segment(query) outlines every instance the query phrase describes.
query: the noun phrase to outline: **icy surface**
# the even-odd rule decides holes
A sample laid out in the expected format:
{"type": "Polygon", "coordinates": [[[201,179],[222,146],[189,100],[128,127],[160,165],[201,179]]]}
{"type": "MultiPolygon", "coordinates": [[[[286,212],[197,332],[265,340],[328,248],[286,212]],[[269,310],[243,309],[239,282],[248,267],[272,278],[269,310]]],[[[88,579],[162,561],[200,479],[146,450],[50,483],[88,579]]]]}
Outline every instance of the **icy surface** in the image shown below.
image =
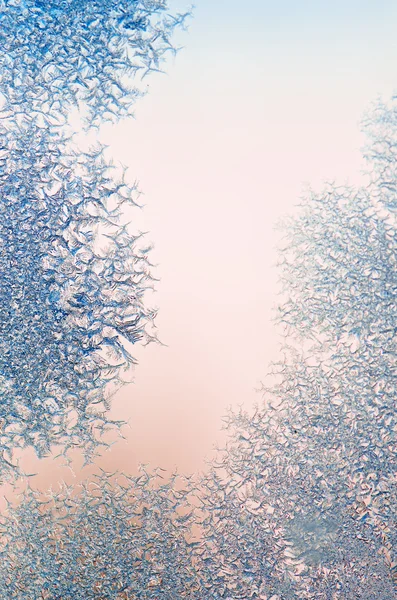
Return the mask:
{"type": "MultiPolygon", "coordinates": [[[[361,190],[332,185],[308,197],[297,217],[287,222],[279,266],[284,287],[277,318],[286,335],[285,359],[273,365],[273,382],[264,392],[264,402],[253,415],[231,411],[226,420],[231,438],[198,483],[186,478],[184,488],[143,471],[138,479],[105,474],[75,490],[67,488],[45,497],[29,488],[2,518],[0,596],[6,598],[76,599],[183,598],[206,600],[286,600],[395,599],[397,580],[396,541],[396,431],[396,186],[397,110],[394,102],[376,107],[366,122],[370,141],[366,151],[371,179],[361,190]],[[198,538],[192,538],[192,525],[198,527],[198,538]]],[[[158,69],[165,52],[172,49],[168,36],[185,16],[161,17],[167,6],[160,0],[128,2],[3,2],[0,7],[1,136],[0,161],[0,435],[2,476],[12,471],[12,449],[32,445],[40,457],[48,453],[53,444],[82,447],[90,459],[109,423],[107,393],[133,364],[130,345],[151,339],[145,325],[155,316],[143,303],[143,293],[152,282],[147,249],[138,247],[139,233],[133,234],[122,220],[123,203],[135,203],[136,191],[123,180],[114,180],[100,147],[82,154],[68,140],[67,118],[72,109],[81,108],[87,128],[128,115],[141,91],[131,83],[135,74],[158,69]]]]}
{"type": "Polygon", "coordinates": [[[168,483],[143,469],[140,476],[133,478],[105,472],[77,489],[64,486],[56,493],[43,495],[28,489],[19,508],[12,511],[12,518],[4,519],[0,526],[2,533],[0,597],[71,600],[86,600],[93,598],[125,600],[130,598],[170,600],[176,598],[201,599],[197,577],[192,565],[188,537],[193,520],[186,487],[175,474],[168,483]]]}
{"type": "Polygon", "coordinates": [[[311,193],[297,216],[284,225],[285,239],[280,255],[280,269],[284,290],[277,316],[286,333],[285,359],[273,365],[274,382],[264,390],[264,405],[252,416],[243,412],[230,414],[226,424],[231,430],[231,440],[203,481],[205,492],[203,503],[206,548],[200,564],[212,598],[346,599],[355,598],[395,599],[397,590],[396,531],[397,418],[396,407],[396,242],[395,197],[397,130],[396,102],[378,108],[368,116],[367,126],[371,135],[367,151],[370,178],[367,187],[358,190],[330,185],[319,194],[311,193]]]}
{"type": "Polygon", "coordinates": [[[47,454],[55,443],[67,448],[80,445],[90,460],[103,434],[111,424],[106,412],[109,408],[109,396],[134,364],[130,346],[140,341],[147,343],[154,338],[146,327],[156,314],[144,305],[143,292],[152,286],[148,249],[140,243],[141,232],[132,232],[123,218],[123,207],[136,204],[137,190],[123,176],[117,179],[104,159],[101,145],[82,153],[73,143],[67,121],[71,110],[80,110],[88,128],[129,115],[138,94],[139,78],[159,66],[167,50],[174,50],[169,39],[173,29],[184,23],[184,15],[167,16],[165,2],[152,0],[122,2],[70,1],[63,2],[7,1],[0,3],[0,416],[0,471],[3,477],[17,468],[12,457],[14,448],[33,446],[39,456],[47,454]]]}

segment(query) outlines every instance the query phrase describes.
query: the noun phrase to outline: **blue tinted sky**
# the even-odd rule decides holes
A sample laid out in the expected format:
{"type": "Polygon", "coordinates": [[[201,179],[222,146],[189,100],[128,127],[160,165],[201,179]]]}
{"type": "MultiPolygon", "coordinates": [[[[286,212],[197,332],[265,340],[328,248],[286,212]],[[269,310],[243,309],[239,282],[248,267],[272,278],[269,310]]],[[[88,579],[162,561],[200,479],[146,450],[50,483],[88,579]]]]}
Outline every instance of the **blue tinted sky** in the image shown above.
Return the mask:
{"type": "MultiPolygon", "coordinates": [[[[203,468],[203,457],[210,454],[213,443],[223,439],[220,429],[226,406],[242,403],[248,406],[261,399],[255,389],[265,377],[269,360],[276,358],[280,341],[271,322],[277,282],[274,224],[281,215],[292,210],[307,182],[318,188],[326,178],[359,183],[361,167],[359,121],[365,109],[379,94],[388,97],[397,86],[397,5],[390,1],[292,1],[286,2],[218,0],[200,0],[187,33],[179,32],[177,42],[186,47],[165,66],[168,75],[155,75],[149,81],[149,93],[136,107],[136,119],[104,132],[103,139],[111,144],[114,157],[129,165],[131,178],[140,180],[146,206],[142,214],[130,213],[139,228],[149,230],[148,240],[154,242],[153,261],[159,264],[154,273],[161,279],[151,302],[159,306],[158,335],[169,347],[152,346],[135,349],[138,362],[135,384],[120,393],[114,405],[114,416],[132,419],[127,441],[116,445],[103,464],[134,471],[137,463],[149,461],[167,467],[179,466],[182,471],[203,468]]],[[[183,10],[187,4],[177,1],[172,6],[183,10]]]]}

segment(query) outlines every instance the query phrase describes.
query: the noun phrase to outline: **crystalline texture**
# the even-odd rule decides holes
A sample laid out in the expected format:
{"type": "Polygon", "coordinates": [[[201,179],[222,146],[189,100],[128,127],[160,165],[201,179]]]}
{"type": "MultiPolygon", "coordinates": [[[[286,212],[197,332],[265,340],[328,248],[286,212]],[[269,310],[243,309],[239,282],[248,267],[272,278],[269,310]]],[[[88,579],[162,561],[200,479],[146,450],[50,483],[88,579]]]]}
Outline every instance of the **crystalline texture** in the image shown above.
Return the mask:
{"type": "Polygon", "coordinates": [[[360,190],[330,186],[321,193],[310,195],[297,216],[285,223],[285,238],[280,263],[284,291],[278,314],[287,338],[284,360],[273,366],[273,384],[265,388],[264,405],[254,416],[233,412],[226,421],[231,430],[230,442],[203,480],[203,510],[204,546],[197,560],[211,598],[250,598],[317,599],[361,598],[386,600],[397,597],[396,522],[397,425],[396,406],[396,229],[395,204],[397,112],[395,105],[381,106],[368,117],[367,125],[373,138],[366,152],[372,172],[368,185],[360,190]]]}
{"type": "Polygon", "coordinates": [[[193,523],[186,490],[174,475],[169,482],[162,485],[160,479],[143,470],[142,475],[133,478],[118,474],[103,473],[76,489],[64,486],[56,493],[44,495],[29,489],[24,494],[24,502],[12,511],[9,517],[4,517],[0,525],[2,534],[0,592],[1,598],[39,598],[55,600],[86,600],[92,598],[121,599],[138,598],[144,600],[184,598],[191,600],[201,600],[197,575],[194,569],[187,539],[193,523]]]}
{"type": "Polygon", "coordinates": [[[81,445],[90,460],[110,422],[105,412],[109,407],[110,381],[117,386],[134,363],[129,347],[137,342],[154,339],[146,327],[156,314],[143,304],[143,293],[153,284],[147,250],[123,221],[123,205],[136,205],[136,190],[123,179],[115,181],[100,146],[84,153],[73,146],[67,122],[70,111],[77,108],[84,114],[87,127],[95,127],[107,120],[113,122],[131,113],[133,104],[139,93],[133,85],[135,73],[156,69],[171,46],[170,35],[175,27],[182,24],[186,15],[164,16],[166,5],[163,1],[148,0],[121,2],[69,2],[7,1],[0,4],[0,396],[0,471],[5,477],[13,465],[12,451],[17,447],[33,446],[39,456],[46,455],[54,444],[70,447],[81,445]]]}

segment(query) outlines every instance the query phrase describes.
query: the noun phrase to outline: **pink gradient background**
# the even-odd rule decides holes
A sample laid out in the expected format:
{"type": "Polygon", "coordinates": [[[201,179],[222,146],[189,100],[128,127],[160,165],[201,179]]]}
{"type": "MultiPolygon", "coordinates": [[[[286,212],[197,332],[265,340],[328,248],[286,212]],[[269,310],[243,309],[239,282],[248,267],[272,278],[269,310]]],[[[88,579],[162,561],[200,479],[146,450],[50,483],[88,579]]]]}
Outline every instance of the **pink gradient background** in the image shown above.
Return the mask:
{"type": "MultiPolygon", "coordinates": [[[[135,356],[139,360],[134,384],[122,390],[115,399],[112,416],[131,420],[131,429],[125,431],[128,440],[119,442],[99,461],[102,467],[135,472],[139,462],[190,472],[205,468],[204,457],[210,457],[215,443],[224,443],[221,418],[227,406],[250,405],[262,399],[257,391],[266,374],[268,361],[276,358],[280,340],[270,318],[276,301],[277,279],[274,225],[279,217],[293,210],[308,181],[317,190],[325,179],[359,184],[363,165],[359,151],[364,141],[358,126],[365,108],[379,95],[390,96],[396,83],[397,47],[395,33],[397,7],[391,2],[333,2],[283,2],[276,9],[270,0],[252,0],[242,6],[241,2],[200,0],[188,33],[179,32],[176,41],[186,47],[164,67],[168,74],[150,78],[149,94],[136,107],[136,119],[104,130],[101,139],[110,144],[113,157],[128,165],[131,179],[139,179],[145,210],[130,212],[137,229],[148,230],[147,241],[153,241],[152,261],[158,264],[153,274],[162,279],[148,302],[159,307],[157,322],[159,337],[168,346],[135,347],[135,356]]],[[[73,481],[71,472],[48,459],[40,462],[28,456],[23,463],[40,472],[31,485],[46,486],[62,478],[73,481]]],[[[80,460],[76,460],[77,480],[91,470],[79,472],[80,460]]],[[[180,1],[171,5],[184,8],[180,1]]]]}

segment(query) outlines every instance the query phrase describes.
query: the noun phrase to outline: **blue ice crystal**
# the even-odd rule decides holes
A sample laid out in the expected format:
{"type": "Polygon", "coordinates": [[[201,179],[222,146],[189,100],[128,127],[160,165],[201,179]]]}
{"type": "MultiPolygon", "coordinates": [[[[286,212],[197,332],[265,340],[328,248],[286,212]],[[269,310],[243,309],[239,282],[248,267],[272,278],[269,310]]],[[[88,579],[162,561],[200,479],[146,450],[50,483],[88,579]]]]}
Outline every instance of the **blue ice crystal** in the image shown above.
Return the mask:
{"type": "Polygon", "coordinates": [[[164,1],[148,0],[113,2],[83,1],[47,2],[6,0],[0,4],[0,394],[0,473],[13,470],[13,449],[32,445],[39,457],[48,454],[55,443],[67,448],[82,445],[89,460],[111,421],[106,414],[109,396],[135,362],[131,352],[132,344],[154,340],[147,327],[156,313],[144,305],[143,294],[153,284],[147,250],[140,243],[141,233],[133,234],[123,220],[123,207],[136,205],[137,190],[122,177],[117,179],[104,158],[102,145],[83,153],[74,146],[67,123],[71,109],[81,110],[88,128],[130,115],[137,96],[136,76],[158,68],[167,50],[174,50],[169,39],[175,27],[182,24],[186,15],[167,16],[164,1]]]}
{"type": "Polygon", "coordinates": [[[286,335],[284,359],[273,365],[272,383],[265,388],[264,403],[254,414],[233,411],[226,420],[231,440],[203,478],[202,513],[203,540],[197,565],[206,582],[207,598],[253,598],[329,600],[354,598],[387,600],[397,597],[397,502],[396,319],[397,315],[396,240],[396,215],[394,209],[396,190],[397,107],[394,100],[389,106],[381,105],[369,115],[366,126],[371,136],[367,151],[369,176],[367,185],[359,189],[330,185],[320,193],[310,193],[297,215],[284,223],[284,238],[280,259],[283,292],[277,315],[286,335]]]}
{"type": "Polygon", "coordinates": [[[0,557],[1,563],[0,598],[34,598],[46,600],[83,600],[105,598],[109,600],[126,600],[130,598],[171,600],[175,599],[202,600],[198,576],[194,568],[188,539],[194,521],[189,503],[188,491],[176,474],[166,483],[146,470],[137,478],[118,474],[103,473],[76,489],[65,485],[57,492],[44,495],[27,488],[22,505],[13,509],[12,518],[4,517],[0,523],[1,539],[0,557]]]}
{"type": "Polygon", "coordinates": [[[8,107],[19,116],[25,116],[46,128],[54,129],[57,125],[62,125],[67,118],[71,108],[83,105],[87,111],[86,118],[88,126],[98,126],[106,120],[114,122],[130,114],[136,98],[140,96],[136,75],[144,76],[153,71],[158,71],[167,53],[176,51],[171,42],[171,36],[176,26],[183,25],[187,14],[170,15],[166,14],[167,4],[164,0],[73,0],[37,2],[37,0],[4,0],[0,6],[0,65],[1,79],[0,92],[6,98],[8,107]]]}
{"type": "MultiPolygon", "coordinates": [[[[396,337],[395,316],[396,216],[392,208],[394,161],[388,153],[397,147],[397,111],[392,105],[372,127],[375,142],[367,148],[373,170],[368,186],[356,190],[332,186],[308,197],[297,216],[287,222],[280,266],[284,288],[277,317],[287,336],[283,359],[273,365],[272,383],[264,389],[264,402],[253,414],[232,410],[225,420],[230,439],[198,480],[187,478],[183,490],[172,481],[155,483],[148,474],[125,480],[125,487],[104,474],[93,488],[87,482],[79,496],[73,488],[47,497],[28,490],[16,508],[10,505],[2,520],[3,546],[0,588],[4,597],[40,597],[50,600],[74,598],[146,598],[218,600],[337,600],[342,599],[391,600],[397,593],[397,501],[396,337]]],[[[98,322],[106,324],[104,347],[117,337],[117,362],[122,358],[125,333],[135,335],[135,315],[119,321],[119,297],[113,284],[107,289],[101,273],[110,274],[120,283],[116,253],[125,251],[124,228],[111,237],[115,254],[99,254],[86,238],[107,217],[105,206],[92,213],[86,228],[73,226],[86,180],[93,171],[100,182],[105,175],[99,168],[101,153],[92,153],[89,171],[83,177],[86,156],[77,170],[82,177],[74,213],[55,208],[58,190],[50,194],[51,218],[67,231],[51,255],[44,247],[42,269],[26,268],[21,279],[31,277],[34,294],[42,294],[42,284],[33,287],[39,272],[49,277],[47,322],[60,336],[53,352],[80,352],[78,365],[94,365],[103,355],[91,350],[98,322]],[[57,311],[66,311],[66,330],[57,318],[57,311]],[[82,324],[93,315],[92,329],[82,324]],[[71,272],[82,285],[69,282],[71,272]],[[100,298],[104,308],[95,313],[100,298]]],[[[75,376],[71,368],[74,399],[77,407],[79,384],[96,395],[102,388],[83,369],[75,376]]],[[[43,396],[42,405],[54,432],[62,394],[43,396]]],[[[23,424],[33,422],[25,402],[19,401],[13,410],[23,424]]],[[[21,224],[10,231],[23,237],[24,198],[14,195],[13,202],[20,202],[21,224]]],[[[13,396],[11,377],[2,379],[5,401],[13,396]]],[[[26,340],[36,325],[33,317],[22,323],[26,340]]],[[[46,236],[34,236],[29,243],[40,245],[46,236]]],[[[99,372],[112,368],[110,356],[106,367],[100,361],[99,372]]],[[[72,172],[75,157],[63,166],[72,172]]],[[[49,327],[43,326],[40,336],[50,335],[49,327]]],[[[19,178],[10,175],[10,189],[19,178]]],[[[53,360],[53,380],[59,377],[53,360]]],[[[42,435],[43,423],[37,423],[36,430],[42,435]]],[[[10,264],[15,270],[22,260],[10,264]]]]}
{"type": "MultiPolygon", "coordinates": [[[[276,600],[390,600],[397,596],[397,453],[396,276],[397,110],[394,98],[390,105],[379,104],[365,122],[371,140],[366,151],[370,173],[368,184],[359,189],[330,185],[321,192],[309,194],[298,215],[286,222],[280,269],[284,288],[277,315],[287,339],[283,359],[273,365],[272,383],[264,389],[264,403],[252,414],[231,411],[226,420],[230,439],[199,479],[165,480],[144,470],[138,478],[104,473],[77,489],[65,487],[47,496],[28,488],[1,518],[0,597],[51,600],[105,599],[276,600]]],[[[0,7],[0,350],[0,466],[2,477],[13,471],[12,452],[17,447],[33,446],[40,457],[49,453],[53,445],[81,446],[90,459],[108,427],[109,394],[135,362],[130,350],[135,343],[152,339],[146,327],[156,315],[144,305],[143,294],[152,283],[147,249],[140,247],[140,234],[133,234],[122,220],[124,204],[135,205],[136,191],[124,178],[116,180],[100,146],[84,153],[74,148],[66,125],[71,109],[82,111],[87,129],[129,115],[141,92],[134,76],[159,70],[165,54],[173,49],[169,36],[187,15],[167,16],[163,0],[64,2],[5,0],[0,7]]]]}

